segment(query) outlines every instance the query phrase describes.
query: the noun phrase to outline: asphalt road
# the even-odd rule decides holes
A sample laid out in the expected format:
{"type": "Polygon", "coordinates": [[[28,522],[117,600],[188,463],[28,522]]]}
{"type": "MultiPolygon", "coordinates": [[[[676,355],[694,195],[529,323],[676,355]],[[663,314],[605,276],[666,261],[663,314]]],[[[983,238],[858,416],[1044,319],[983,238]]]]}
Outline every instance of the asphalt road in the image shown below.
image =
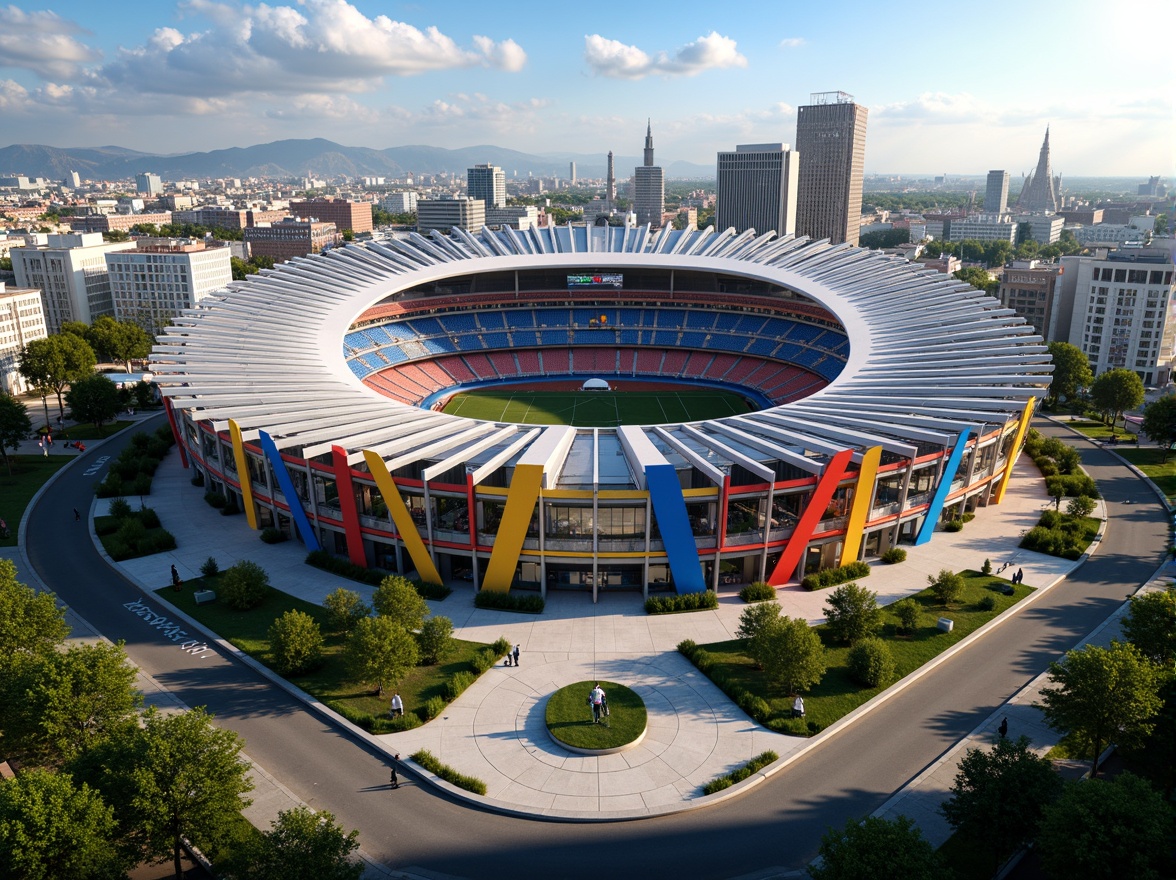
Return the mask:
{"type": "MultiPolygon", "coordinates": [[[[473,809],[411,782],[392,793],[383,761],[245,667],[214,650],[193,657],[124,607],[143,595],[104,563],[92,546],[84,523],[73,523],[71,508],[88,509],[94,485],[105,474],[98,457],[115,457],[129,436],[89,451],[46,492],[30,517],[28,555],[39,576],[82,616],[111,639],[124,641],[132,659],[190,706],[207,706],[218,722],[242,734],[249,754],[312,807],[331,809],[345,828],[359,828],[363,850],[390,867],[471,878],[629,876],[644,873],[726,878],[771,868],[800,870],[813,858],[824,830],[869,813],[987,717],[998,706],[1103,621],[1163,561],[1168,538],[1167,514],[1146,485],[1103,449],[1044,422],[1038,428],[1075,444],[1107,500],[1111,518],[1099,554],[1032,606],[770,780],[728,804],[671,816],[623,823],[571,824],[511,818],[473,809]]],[[[160,569],[160,585],[167,583],[167,569],[160,569]]]]}

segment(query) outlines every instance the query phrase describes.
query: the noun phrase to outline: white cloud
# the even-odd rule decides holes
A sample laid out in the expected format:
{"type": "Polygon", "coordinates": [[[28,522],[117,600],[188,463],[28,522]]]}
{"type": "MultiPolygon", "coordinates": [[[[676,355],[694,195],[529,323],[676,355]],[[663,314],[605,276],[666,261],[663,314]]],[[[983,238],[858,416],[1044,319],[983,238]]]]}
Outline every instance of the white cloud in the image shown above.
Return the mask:
{"type": "Polygon", "coordinates": [[[45,78],[73,79],[83,64],[99,60],[100,54],[74,37],[83,31],[77,24],[48,11],[26,12],[12,5],[0,8],[0,67],[28,69],[45,78]]]}
{"type": "Polygon", "coordinates": [[[713,32],[681,47],[671,55],[663,51],[652,57],[640,48],[594,34],[585,36],[585,60],[595,74],[611,78],[640,79],[650,75],[677,76],[693,76],[708,70],[747,66],[747,59],[737,51],[735,40],[713,32]]]}
{"type": "Polygon", "coordinates": [[[25,109],[28,103],[28,91],[18,83],[10,79],[0,80],[0,112],[13,112],[25,109]]]}
{"type": "Polygon", "coordinates": [[[802,37],[789,37],[781,40],[779,44],[780,48],[796,48],[806,45],[806,40],[802,37]]]}

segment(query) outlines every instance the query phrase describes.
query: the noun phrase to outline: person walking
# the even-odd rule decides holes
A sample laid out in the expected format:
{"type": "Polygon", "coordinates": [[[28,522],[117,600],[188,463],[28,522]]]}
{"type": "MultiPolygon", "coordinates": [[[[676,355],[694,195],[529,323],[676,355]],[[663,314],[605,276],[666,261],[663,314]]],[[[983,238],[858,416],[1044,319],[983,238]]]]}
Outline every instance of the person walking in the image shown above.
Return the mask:
{"type": "Polygon", "coordinates": [[[797,718],[805,718],[805,710],[803,698],[798,693],[794,700],[792,708],[792,717],[797,718]]]}
{"type": "Polygon", "coordinates": [[[400,757],[398,753],[393,755],[393,759],[390,770],[390,785],[392,789],[398,789],[399,786],[397,770],[397,763],[400,757]]]}
{"type": "Polygon", "coordinates": [[[43,436],[38,442],[38,444],[41,449],[43,456],[48,456],[48,450],[45,444],[43,436]]]}
{"type": "Polygon", "coordinates": [[[601,719],[605,694],[598,681],[590,694],[590,698],[593,714],[593,723],[599,723],[601,719]]]}
{"type": "Polygon", "coordinates": [[[519,664],[520,650],[520,645],[516,644],[514,648],[512,653],[513,659],[513,664],[516,668],[519,664]]]}
{"type": "Polygon", "coordinates": [[[180,591],[182,584],[182,580],[174,564],[172,564],[170,572],[171,576],[171,581],[174,591],[180,591]]]}
{"type": "Polygon", "coordinates": [[[1007,736],[1008,728],[1008,723],[1007,716],[1002,719],[1000,726],[999,724],[998,731],[999,735],[1002,739],[1007,736]]]}
{"type": "Polygon", "coordinates": [[[392,697],[390,713],[392,718],[404,716],[404,708],[402,699],[397,690],[392,697]]]}

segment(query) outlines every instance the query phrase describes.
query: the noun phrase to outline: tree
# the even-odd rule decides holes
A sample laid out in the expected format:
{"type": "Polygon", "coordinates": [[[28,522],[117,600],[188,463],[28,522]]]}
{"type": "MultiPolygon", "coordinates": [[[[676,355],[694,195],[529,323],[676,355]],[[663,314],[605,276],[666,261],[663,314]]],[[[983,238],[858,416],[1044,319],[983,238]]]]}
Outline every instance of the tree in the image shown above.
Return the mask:
{"type": "Polygon", "coordinates": [[[131,360],[146,358],[150,353],[152,342],[150,335],[136,323],[128,321],[119,321],[110,316],[102,316],[97,319],[89,329],[86,338],[94,350],[103,354],[108,361],[123,361],[127,373],[131,372],[131,360]]]}
{"type": "Polygon", "coordinates": [[[1047,346],[1053,362],[1053,370],[1048,395],[1051,406],[1055,406],[1062,400],[1069,401],[1078,393],[1079,389],[1090,386],[1093,381],[1093,375],[1086,355],[1077,346],[1064,342],[1052,342],[1047,346]]]}
{"type": "Polygon", "coordinates": [[[1123,634],[1147,659],[1171,671],[1176,660],[1176,585],[1169,583],[1166,589],[1134,594],[1129,601],[1129,609],[1121,624],[1123,634]]]}
{"type": "Polygon", "coordinates": [[[1089,517],[1094,510],[1096,505],[1095,500],[1085,495],[1080,495],[1072,498],[1068,503],[1066,514],[1071,517],[1080,518],[1089,517]]]}
{"type": "Polygon", "coordinates": [[[58,606],[54,593],[39,592],[18,581],[15,563],[8,559],[0,559],[0,679],[18,662],[50,652],[64,641],[69,632],[69,627],[65,620],[64,608],[58,606]]]}
{"type": "Polygon", "coordinates": [[[1051,877],[1080,877],[1086,880],[1117,880],[1126,876],[1137,880],[1153,880],[1161,876],[1158,869],[1170,856],[1170,838],[1173,823],[1171,806],[1144,779],[1125,771],[1109,781],[1067,782],[1058,801],[1046,809],[1037,838],[1037,846],[1043,865],[1051,877]]]}
{"type": "Polygon", "coordinates": [[[3,457],[9,476],[12,476],[12,459],[9,454],[10,448],[14,454],[22,442],[32,433],[32,423],[25,404],[9,394],[0,392],[0,453],[3,457]]]}
{"type": "Polygon", "coordinates": [[[1142,381],[1135,372],[1122,368],[1116,368],[1108,371],[1097,377],[1091,385],[1090,394],[1093,405],[1106,415],[1111,416],[1112,435],[1115,435],[1118,421],[1124,412],[1136,408],[1143,402],[1145,393],[1142,381]]]}
{"type": "Polygon", "coordinates": [[[864,687],[873,688],[885,686],[893,680],[896,673],[896,664],[888,643],[879,638],[870,636],[858,640],[849,651],[847,658],[847,665],[852,678],[864,687]]]}
{"type": "Polygon", "coordinates": [[[884,878],[902,878],[906,880],[939,880],[944,874],[940,858],[914,822],[906,816],[899,816],[894,820],[869,816],[861,822],[850,819],[842,830],[831,828],[823,835],[819,850],[822,864],[808,866],[808,873],[815,880],[880,880],[884,878]]]}
{"type": "Polygon", "coordinates": [[[418,646],[411,634],[392,618],[381,616],[360,619],[346,641],[344,652],[344,661],[353,679],[375,685],[378,694],[382,695],[384,689],[395,685],[417,665],[419,658],[418,646]]]}
{"type": "Polygon", "coordinates": [[[96,363],[96,358],[90,344],[73,334],[57,334],[29,342],[20,353],[19,372],[36,388],[54,392],[58,398],[60,416],[64,417],[63,393],[66,386],[91,374],[96,363]]]}
{"type": "Polygon", "coordinates": [[[954,272],[953,277],[966,282],[972,286],[990,295],[994,295],[999,287],[999,281],[991,277],[987,270],[977,267],[968,267],[954,272]]]}
{"type": "Polygon", "coordinates": [[[1129,746],[1150,734],[1154,719],[1162,704],[1159,694],[1161,682],[1160,671],[1132,644],[1113,641],[1108,649],[1090,645],[1068,651],[1061,661],[1051,663],[1048,676],[1055,686],[1041,689],[1041,707],[1049,726],[1067,733],[1092,756],[1092,776],[1097,776],[1099,755],[1111,741],[1129,746]]]}
{"type": "Polygon", "coordinates": [[[0,876],[14,880],[52,880],[65,877],[98,880],[121,878],[130,866],[110,843],[116,826],[112,810],[95,790],[84,784],[76,787],[70,776],[41,770],[28,770],[11,779],[0,782],[0,876]]]}
{"type": "Polygon", "coordinates": [[[93,423],[101,437],[101,425],[115,420],[120,409],[118,387],[105,375],[94,373],[73,383],[65,396],[76,421],[93,423]]]}
{"type": "Polygon", "coordinates": [[[749,640],[754,638],[764,626],[778,620],[781,615],[781,607],[777,602],[773,601],[755,603],[745,608],[740,617],[740,624],[735,633],[738,638],[749,640]]]}
{"type": "Polygon", "coordinates": [[[875,633],[882,624],[883,613],[876,600],[877,594],[855,583],[851,582],[837,587],[826,600],[825,609],[827,617],[827,627],[832,637],[837,641],[851,645],[875,633]]]}
{"type": "Polygon", "coordinates": [[[1048,759],[1036,755],[1029,747],[1029,738],[1022,736],[1017,739],[999,738],[990,751],[977,748],[969,749],[961,761],[951,790],[953,796],[941,806],[942,813],[961,836],[969,839],[978,847],[993,854],[993,873],[1018,849],[1033,840],[1044,811],[1060,794],[1062,783],[1048,759]]]}
{"type": "Polygon", "coordinates": [[[219,594],[228,606],[236,610],[248,610],[258,606],[263,602],[269,587],[269,576],[260,565],[249,560],[242,560],[229,568],[221,575],[219,583],[219,594]]]}
{"type": "Polygon", "coordinates": [[[444,616],[435,616],[424,622],[421,629],[419,639],[421,662],[430,665],[437,663],[450,653],[453,648],[453,634],[454,628],[451,620],[444,616]]]}
{"type": "Polygon", "coordinates": [[[301,804],[296,809],[280,811],[270,830],[262,833],[260,839],[248,856],[248,867],[242,874],[250,880],[286,880],[293,877],[311,877],[317,880],[359,880],[364,871],[364,863],[353,857],[359,846],[357,831],[344,832],[332,813],[326,811],[316,812],[301,804]]]}
{"type": "Polygon", "coordinates": [[[801,618],[791,618],[784,616],[765,625],[748,645],[748,652],[764,670],[769,678],[789,694],[807,690],[819,682],[826,671],[825,648],[816,632],[801,618]]]}
{"type": "Polygon", "coordinates": [[[269,629],[270,651],[276,671],[284,675],[295,675],[310,671],[321,665],[322,659],[323,638],[318,623],[309,614],[295,610],[289,610],[276,619],[269,629]]]}
{"type": "Polygon", "coordinates": [[[346,634],[350,632],[358,620],[370,615],[372,609],[364,603],[357,592],[343,588],[337,588],[325,597],[323,604],[326,610],[328,625],[333,632],[346,634]]]}
{"type": "Polygon", "coordinates": [[[143,699],[135,684],[136,670],[128,661],[122,646],[102,642],[71,646],[67,651],[48,651],[19,667],[5,684],[15,698],[5,709],[5,738],[9,752],[42,764],[55,764],[71,760],[130,723],[143,699]]]}
{"type": "Polygon", "coordinates": [[[941,569],[937,576],[927,576],[930,588],[941,604],[946,607],[958,600],[963,592],[965,584],[962,576],[946,569],[941,569]]]}
{"type": "Polygon", "coordinates": [[[1143,410],[1142,432],[1159,444],[1163,451],[1163,461],[1167,461],[1172,445],[1176,443],[1176,395],[1168,395],[1145,406],[1143,410]]]}
{"type": "Polygon", "coordinates": [[[913,633],[917,627],[922,614],[919,604],[913,598],[907,597],[889,606],[898,619],[902,630],[907,633],[913,633]]]}
{"type": "Polygon", "coordinates": [[[429,614],[429,609],[424,599],[419,595],[411,581],[401,575],[389,575],[383,579],[373,594],[373,603],[376,613],[397,623],[410,633],[420,629],[425,616],[429,614]]]}

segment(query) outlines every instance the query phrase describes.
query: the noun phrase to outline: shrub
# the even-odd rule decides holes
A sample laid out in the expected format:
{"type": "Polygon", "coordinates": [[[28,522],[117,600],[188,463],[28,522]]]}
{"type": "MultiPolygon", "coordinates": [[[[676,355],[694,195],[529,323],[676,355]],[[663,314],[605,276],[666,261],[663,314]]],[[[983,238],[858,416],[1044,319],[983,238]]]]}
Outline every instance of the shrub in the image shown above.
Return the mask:
{"type": "Polygon", "coordinates": [[[308,614],[292,609],[277,618],[269,628],[270,651],[275,670],[284,675],[296,675],[311,671],[322,663],[323,638],[318,623],[308,614]]]}
{"type": "Polygon", "coordinates": [[[1076,496],[1068,502],[1066,512],[1067,516],[1080,519],[1091,515],[1096,507],[1096,503],[1094,499],[1086,496],[1076,496]]]}
{"type": "Polygon", "coordinates": [[[777,760],[779,756],[773,751],[765,751],[747,763],[728,774],[718,777],[705,785],[703,789],[704,794],[713,794],[726,789],[736,783],[749,778],[777,760]]]}
{"type": "Polygon", "coordinates": [[[981,611],[993,611],[996,607],[996,600],[994,596],[990,595],[985,595],[978,601],[977,606],[981,611]]]}
{"type": "Polygon", "coordinates": [[[141,495],[146,495],[150,494],[152,482],[151,474],[141,473],[134,477],[131,483],[131,490],[132,494],[141,495]]]}
{"type": "Polygon", "coordinates": [[[124,490],[124,486],[122,478],[112,470],[106,476],[97,486],[95,492],[96,496],[100,498],[105,498],[118,496],[123,494],[124,490]]]}
{"type": "Polygon", "coordinates": [[[209,491],[204,494],[204,499],[208,505],[216,509],[224,508],[227,503],[227,498],[223,493],[214,491],[209,491]]]}
{"type": "Polygon", "coordinates": [[[512,643],[504,637],[501,636],[490,646],[496,657],[502,657],[512,650],[512,643]]]}
{"type": "Polygon", "coordinates": [[[536,593],[524,593],[520,594],[496,592],[487,590],[479,590],[474,597],[474,603],[477,608],[511,611],[526,613],[539,613],[543,611],[545,604],[542,596],[536,593]]]}
{"type": "Polygon", "coordinates": [[[227,498],[225,505],[220,510],[221,516],[228,516],[237,514],[241,512],[234,495],[227,498]]]}
{"type": "Polygon", "coordinates": [[[807,575],[802,579],[801,584],[804,589],[811,591],[844,583],[859,578],[868,576],[871,572],[869,565],[861,561],[856,561],[843,566],[825,569],[815,573],[807,575]]]}
{"type": "Polygon", "coordinates": [[[165,530],[159,530],[149,535],[147,540],[148,550],[142,555],[149,555],[153,553],[168,551],[176,548],[177,544],[175,537],[169,532],[165,530]]]}
{"type": "Polygon", "coordinates": [[[218,587],[218,595],[229,607],[238,610],[248,610],[260,605],[264,600],[269,583],[268,574],[257,564],[247,559],[233,565],[221,576],[218,587]]]}
{"type": "Polygon", "coordinates": [[[900,563],[906,560],[907,556],[907,551],[899,547],[892,547],[884,552],[881,556],[881,561],[886,564],[893,564],[900,563]]]}
{"type": "Polygon", "coordinates": [[[718,597],[713,591],[705,590],[700,592],[650,597],[645,603],[645,609],[647,613],[652,614],[671,613],[714,609],[718,607],[718,597]]]}
{"type": "Polygon", "coordinates": [[[962,593],[965,585],[963,577],[946,569],[942,569],[936,577],[928,576],[928,582],[933,593],[942,605],[946,606],[957,600],[962,593]]]}
{"type": "Polygon", "coordinates": [[[495,665],[497,659],[492,649],[484,648],[474,654],[470,662],[475,673],[479,675],[483,674],[495,665]]]}
{"type": "Polygon", "coordinates": [[[739,594],[740,598],[746,603],[760,602],[774,599],[776,595],[776,591],[774,587],[767,583],[762,581],[756,581],[742,589],[739,594]]]}
{"type": "Polygon", "coordinates": [[[779,618],[781,613],[781,606],[777,603],[757,603],[745,609],[740,616],[740,624],[736,631],[736,637],[744,639],[753,639],[764,626],[768,625],[779,618]]]}
{"type": "Polygon", "coordinates": [[[961,521],[965,524],[969,523],[975,519],[975,512],[964,512],[961,516],[961,521]]]}
{"type": "Polygon", "coordinates": [[[370,615],[372,609],[364,603],[358,593],[344,588],[337,588],[324,598],[323,604],[327,614],[327,622],[332,632],[348,634],[359,620],[370,615]]]}
{"type": "Polygon", "coordinates": [[[111,538],[105,545],[109,554],[114,561],[121,561],[133,557],[134,553],[130,547],[124,542],[120,540],[111,538]]]}
{"type": "Polygon", "coordinates": [[[421,708],[421,712],[425,721],[428,721],[439,716],[444,710],[446,703],[444,699],[440,696],[434,696],[427,700],[421,708]]]}
{"type": "Polygon", "coordinates": [[[692,659],[698,647],[696,642],[691,639],[686,639],[678,643],[677,647],[677,651],[688,659],[692,659]]]}
{"type": "Polygon", "coordinates": [[[268,527],[260,531],[260,540],[265,543],[270,544],[276,544],[284,541],[288,538],[280,529],[273,527],[268,527]]]}
{"type": "Polygon", "coordinates": [[[476,778],[461,774],[438,760],[427,750],[422,749],[410,756],[412,760],[425,769],[433,773],[442,779],[458,787],[480,795],[486,795],[486,786],[484,782],[476,778]]]}
{"type": "Polygon", "coordinates": [[[419,582],[414,582],[415,589],[422,598],[431,601],[442,601],[452,593],[452,589],[441,584],[419,582]]]}
{"type": "Polygon", "coordinates": [[[903,632],[912,633],[917,629],[922,612],[918,602],[912,598],[908,597],[892,604],[891,609],[898,619],[903,632]]]}
{"type": "Polygon", "coordinates": [[[1092,478],[1084,474],[1050,476],[1046,480],[1046,491],[1052,498],[1086,496],[1093,499],[1100,497],[1096,484],[1092,478]]]}
{"type": "Polygon", "coordinates": [[[132,515],[132,509],[128,501],[124,498],[120,497],[116,497],[110,502],[108,511],[109,515],[117,519],[124,519],[132,515]]]}
{"type": "Polygon", "coordinates": [[[992,565],[990,559],[986,558],[985,559],[981,568],[981,573],[987,576],[992,574],[992,565]]]}
{"type": "Polygon", "coordinates": [[[152,508],[143,507],[135,514],[147,529],[155,529],[161,527],[161,521],[156,511],[152,508]]]}
{"type": "Polygon", "coordinates": [[[322,549],[309,552],[305,559],[306,563],[313,566],[353,580],[374,586],[378,586],[386,574],[375,569],[369,569],[352,563],[348,560],[335,557],[327,551],[322,549]]]}
{"type": "Polygon", "coordinates": [[[943,531],[948,532],[958,532],[962,530],[964,524],[962,520],[956,519],[947,521],[943,525],[943,531]]]}
{"type": "Polygon", "coordinates": [[[123,519],[119,520],[120,524],[116,532],[116,537],[131,547],[136,547],[146,538],[147,530],[140,520],[134,517],[128,517],[123,519]]]}
{"type": "Polygon", "coordinates": [[[764,699],[749,692],[744,691],[738,702],[739,707],[750,717],[760,723],[765,723],[771,714],[771,707],[764,699]]]}
{"type": "Polygon", "coordinates": [[[825,605],[828,632],[837,641],[848,644],[854,644],[874,634],[881,625],[883,614],[876,601],[877,594],[854,583],[848,583],[838,587],[829,595],[825,605]]]}
{"type": "Polygon", "coordinates": [[[202,472],[196,470],[196,472],[189,482],[195,487],[202,487],[204,484],[204,477],[202,472]]]}
{"type": "Polygon", "coordinates": [[[208,578],[216,577],[219,573],[219,566],[216,560],[213,556],[209,556],[200,567],[201,575],[208,578]]]}
{"type": "Polygon", "coordinates": [[[422,662],[427,665],[432,665],[443,659],[453,649],[453,634],[454,628],[451,620],[443,616],[437,616],[429,619],[422,624],[419,639],[422,662]]]}
{"type": "Polygon", "coordinates": [[[892,681],[895,673],[895,662],[889,646],[882,639],[871,637],[862,640],[850,650],[847,661],[849,670],[853,679],[864,686],[872,688],[884,686],[892,681]]]}
{"type": "Polygon", "coordinates": [[[447,681],[445,687],[447,701],[453,701],[466,689],[475,682],[475,676],[468,672],[464,671],[458,671],[447,681]]]}

